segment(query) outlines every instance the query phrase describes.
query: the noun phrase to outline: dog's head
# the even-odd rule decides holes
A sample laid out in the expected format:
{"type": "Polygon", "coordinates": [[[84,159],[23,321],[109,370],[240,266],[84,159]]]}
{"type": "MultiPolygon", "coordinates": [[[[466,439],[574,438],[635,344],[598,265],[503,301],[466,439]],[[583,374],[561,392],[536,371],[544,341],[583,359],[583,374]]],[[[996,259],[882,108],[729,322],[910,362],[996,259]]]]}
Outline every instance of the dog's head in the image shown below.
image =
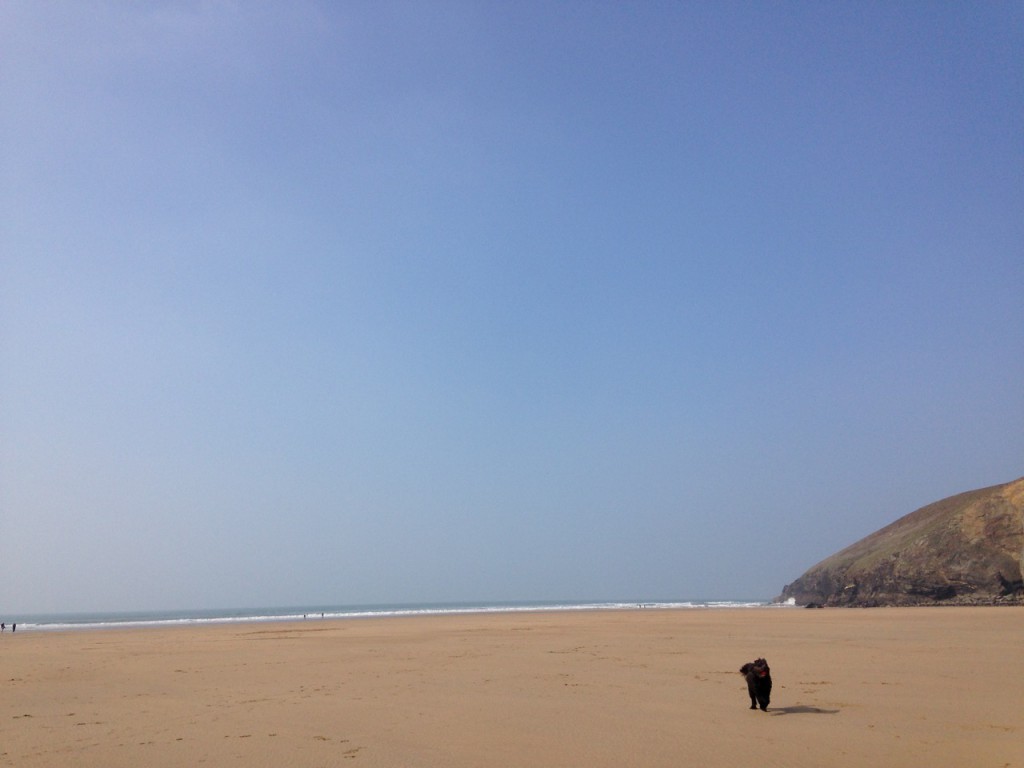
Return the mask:
{"type": "Polygon", "coordinates": [[[758,658],[751,664],[751,671],[758,677],[765,677],[769,675],[770,669],[767,661],[763,658],[758,658]]]}

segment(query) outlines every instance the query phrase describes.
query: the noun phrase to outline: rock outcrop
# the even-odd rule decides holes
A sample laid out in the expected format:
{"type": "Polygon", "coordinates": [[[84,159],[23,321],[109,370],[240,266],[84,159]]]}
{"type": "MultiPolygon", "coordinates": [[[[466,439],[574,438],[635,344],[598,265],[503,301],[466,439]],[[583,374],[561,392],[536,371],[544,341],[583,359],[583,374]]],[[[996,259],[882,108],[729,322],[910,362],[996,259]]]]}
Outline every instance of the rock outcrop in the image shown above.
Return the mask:
{"type": "Polygon", "coordinates": [[[1024,603],[1024,477],[1009,483],[959,494],[918,509],[813,566],[795,581],[784,588],[777,601],[793,600],[800,605],[851,606],[1024,603]]]}

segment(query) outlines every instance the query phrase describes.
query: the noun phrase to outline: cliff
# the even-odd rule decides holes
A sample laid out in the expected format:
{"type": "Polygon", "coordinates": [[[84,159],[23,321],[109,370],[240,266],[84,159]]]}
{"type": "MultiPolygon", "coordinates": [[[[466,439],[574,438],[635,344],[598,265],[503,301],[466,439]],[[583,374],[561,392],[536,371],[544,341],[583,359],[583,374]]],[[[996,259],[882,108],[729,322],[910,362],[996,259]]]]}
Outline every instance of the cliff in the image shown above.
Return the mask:
{"type": "Polygon", "coordinates": [[[1024,477],[1009,483],[959,494],[918,509],[820,562],[784,588],[777,601],[792,599],[799,605],[853,606],[1024,603],[1024,477]]]}

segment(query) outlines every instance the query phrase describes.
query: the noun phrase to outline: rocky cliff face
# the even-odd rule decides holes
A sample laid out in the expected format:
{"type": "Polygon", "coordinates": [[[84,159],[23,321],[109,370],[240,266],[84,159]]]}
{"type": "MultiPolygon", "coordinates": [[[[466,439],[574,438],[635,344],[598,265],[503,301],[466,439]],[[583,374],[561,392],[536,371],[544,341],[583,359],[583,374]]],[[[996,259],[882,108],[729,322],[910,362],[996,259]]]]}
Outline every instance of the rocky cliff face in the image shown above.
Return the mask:
{"type": "Polygon", "coordinates": [[[940,604],[1024,603],[1024,478],[1005,484],[960,494],[920,508],[819,563],[783,589],[779,602],[793,598],[799,605],[862,606],[940,604]]]}

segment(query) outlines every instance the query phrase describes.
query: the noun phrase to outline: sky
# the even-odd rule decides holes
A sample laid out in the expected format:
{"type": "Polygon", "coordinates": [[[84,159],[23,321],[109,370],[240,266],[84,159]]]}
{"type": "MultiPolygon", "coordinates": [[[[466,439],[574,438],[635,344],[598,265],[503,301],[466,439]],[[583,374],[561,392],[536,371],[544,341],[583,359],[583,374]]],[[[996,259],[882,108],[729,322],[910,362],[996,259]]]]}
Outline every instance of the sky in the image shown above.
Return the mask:
{"type": "Polygon", "coordinates": [[[0,17],[0,613],[407,602],[537,600],[770,599],[817,561],[930,501],[1024,476],[1024,4],[1015,3],[621,2],[1,2],[0,17]]]}

